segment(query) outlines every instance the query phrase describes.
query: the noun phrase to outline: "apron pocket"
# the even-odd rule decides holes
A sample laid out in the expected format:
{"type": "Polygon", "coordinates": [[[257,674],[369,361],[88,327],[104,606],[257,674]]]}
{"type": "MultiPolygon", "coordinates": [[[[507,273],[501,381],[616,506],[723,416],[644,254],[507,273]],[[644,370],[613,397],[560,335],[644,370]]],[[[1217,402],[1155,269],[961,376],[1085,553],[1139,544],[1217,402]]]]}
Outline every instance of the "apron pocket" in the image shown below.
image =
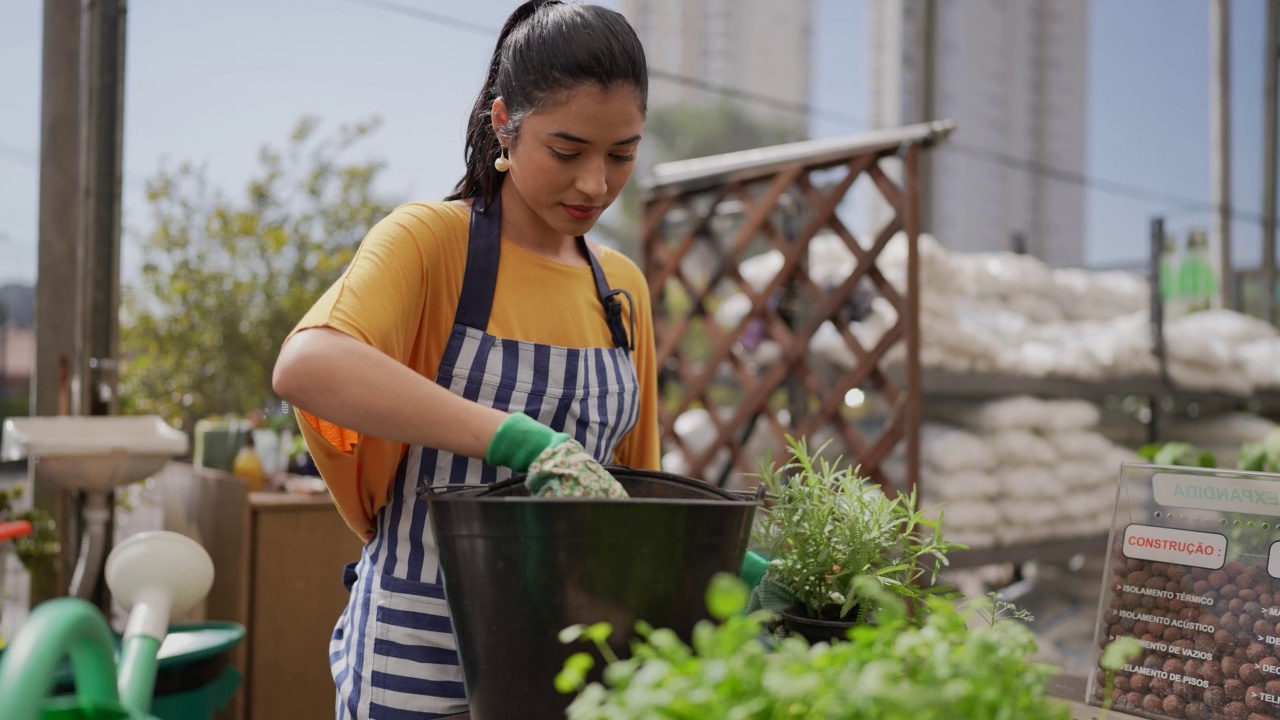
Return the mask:
{"type": "Polygon", "coordinates": [[[375,613],[376,634],[373,650],[372,699],[375,704],[407,710],[426,710],[430,712],[465,711],[465,695],[456,647],[442,586],[432,583],[421,583],[383,574],[378,579],[379,584],[375,613]],[[426,698],[434,698],[440,702],[431,702],[426,698]]]}

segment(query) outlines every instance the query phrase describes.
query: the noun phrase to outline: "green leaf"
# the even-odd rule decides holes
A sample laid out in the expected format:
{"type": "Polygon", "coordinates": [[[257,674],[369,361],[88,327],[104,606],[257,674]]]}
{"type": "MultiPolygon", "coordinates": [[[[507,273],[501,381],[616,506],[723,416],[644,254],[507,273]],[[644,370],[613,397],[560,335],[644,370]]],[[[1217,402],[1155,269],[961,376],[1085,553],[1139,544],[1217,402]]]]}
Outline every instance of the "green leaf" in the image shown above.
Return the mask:
{"type": "Polygon", "coordinates": [[[1193,459],[1198,452],[1196,448],[1188,443],[1182,442],[1170,442],[1163,445],[1153,458],[1154,464],[1173,466],[1184,466],[1198,464],[1193,459]]]}
{"type": "Polygon", "coordinates": [[[572,644],[581,638],[588,626],[581,624],[577,624],[565,628],[559,632],[558,637],[559,641],[563,644],[572,644]]]}
{"type": "Polygon", "coordinates": [[[613,631],[612,625],[607,622],[600,622],[587,627],[582,633],[583,637],[595,643],[606,643],[613,631]]]}
{"type": "Polygon", "coordinates": [[[1143,459],[1149,461],[1154,461],[1156,456],[1162,448],[1162,444],[1158,443],[1152,443],[1141,446],[1138,451],[1138,455],[1143,459]]]}
{"type": "Polygon", "coordinates": [[[572,693],[582,688],[585,683],[585,675],[571,668],[566,667],[557,674],[554,681],[554,685],[557,691],[563,694],[567,694],[572,693]]]}
{"type": "Polygon", "coordinates": [[[750,593],[745,583],[739,578],[727,573],[718,573],[713,577],[706,593],[706,602],[708,610],[713,618],[722,621],[745,610],[748,604],[750,593]]]}
{"type": "Polygon", "coordinates": [[[565,660],[565,668],[573,670],[584,675],[594,667],[595,662],[593,657],[587,653],[583,652],[579,652],[571,655],[565,660]]]}
{"type": "Polygon", "coordinates": [[[1266,470],[1270,464],[1263,443],[1254,441],[1246,441],[1241,447],[1238,458],[1237,466],[1239,470],[1260,472],[1266,470]]]}
{"type": "Polygon", "coordinates": [[[1266,458],[1266,468],[1275,471],[1280,469],[1280,429],[1274,429],[1263,439],[1262,443],[1266,458]]]}
{"type": "Polygon", "coordinates": [[[1109,643],[1104,650],[1099,662],[1103,669],[1114,672],[1120,670],[1126,664],[1140,656],[1142,652],[1142,645],[1137,639],[1130,637],[1120,637],[1109,643]]]}

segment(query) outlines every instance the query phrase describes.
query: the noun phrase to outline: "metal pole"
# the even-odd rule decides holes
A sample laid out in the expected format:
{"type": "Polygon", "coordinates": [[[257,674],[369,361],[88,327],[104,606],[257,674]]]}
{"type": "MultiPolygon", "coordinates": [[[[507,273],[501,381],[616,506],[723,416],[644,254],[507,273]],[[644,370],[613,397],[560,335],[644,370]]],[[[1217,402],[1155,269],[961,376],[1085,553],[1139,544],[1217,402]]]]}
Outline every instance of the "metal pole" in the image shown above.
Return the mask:
{"type": "Polygon", "coordinates": [[[83,326],[80,376],[86,379],[81,388],[81,412],[91,415],[108,415],[116,412],[116,364],[118,337],[119,284],[125,35],[126,0],[90,0],[82,31],[84,53],[82,58],[83,158],[84,205],[82,282],[83,326]]]}
{"type": "Polygon", "coordinates": [[[1148,407],[1150,415],[1148,423],[1148,442],[1159,442],[1163,432],[1162,414],[1163,410],[1162,402],[1169,385],[1168,369],[1164,333],[1164,309],[1162,261],[1166,240],[1163,217],[1156,217],[1151,220],[1150,231],[1150,257],[1149,261],[1150,295],[1149,318],[1153,352],[1158,364],[1159,380],[1159,387],[1157,392],[1148,397],[1148,407]]]}
{"type": "MultiPolygon", "coordinates": [[[[41,141],[38,225],[38,260],[35,306],[35,361],[31,385],[31,413],[38,416],[68,414],[80,410],[74,400],[72,369],[80,366],[76,354],[81,325],[80,270],[81,207],[80,202],[80,95],[79,91],[81,12],[80,4],[63,0],[45,0],[43,11],[41,141]]],[[[55,488],[38,484],[33,487],[33,505],[48,511],[59,525],[64,547],[55,568],[38,568],[32,573],[30,596],[32,606],[61,594],[67,583],[75,549],[64,495],[55,488]]]]}
{"type": "Polygon", "coordinates": [[[42,98],[38,262],[35,305],[36,362],[33,369],[31,407],[33,415],[52,415],[72,413],[69,368],[76,364],[75,355],[80,319],[79,285],[80,245],[80,101],[79,90],[81,17],[79,4],[56,0],[44,1],[42,60],[42,98]]]}
{"type": "Polygon", "coordinates": [[[1275,296],[1276,286],[1276,222],[1277,200],[1276,194],[1277,166],[1277,66],[1280,58],[1280,0],[1267,0],[1267,20],[1264,59],[1265,76],[1264,87],[1264,101],[1263,160],[1264,164],[1262,212],[1263,216],[1261,309],[1263,318],[1273,324],[1276,320],[1275,296]]]}
{"type": "Polygon", "coordinates": [[[906,487],[908,492],[914,492],[919,484],[920,474],[922,407],[922,373],[920,359],[920,308],[921,304],[919,238],[921,232],[920,181],[920,165],[921,145],[913,144],[907,148],[904,165],[903,226],[908,246],[907,259],[905,336],[906,346],[905,416],[903,426],[907,467],[906,487]]]}
{"type": "MultiPolygon", "coordinates": [[[[77,374],[83,380],[79,388],[79,404],[83,415],[112,415],[116,408],[116,365],[118,325],[121,203],[125,0],[86,0],[81,27],[81,168],[83,221],[81,225],[81,319],[77,374]]],[[[101,572],[96,583],[87,596],[106,612],[111,609],[111,599],[101,572]]],[[[104,531],[104,556],[111,551],[114,532],[113,513],[104,531]]]]}
{"type": "MultiPolygon", "coordinates": [[[[937,25],[938,9],[936,0],[923,0],[922,23],[919,31],[920,47],[918,98],[919,116],[913,122],[932,122],[936,120],[936,88],[937,25]]],[[[920,219],[920,227],[923,232],[937,232],[933,226],[935,193],[933,153],[925,153],[917,159],[919,166],[919,196],[917,205],[920,219]]]]}
{"type": "Polygon", "coordinates": [[[1213,253],[1215,271],[1219,279],[1220,293],[1213,303],[1215,307],[1231,307],[1234,303],[1234,279],[1231,258],[1230,220],[1231,214],[1230,165],[1230,48],[1228,0],[1212,0],[1210,7],[1210,62],[1211,68],[1210,109],[1211,155],[1210,164],[1212,203],[1214,207],[1213,230],[1210,241],[1217,251],[1213,253]]]}

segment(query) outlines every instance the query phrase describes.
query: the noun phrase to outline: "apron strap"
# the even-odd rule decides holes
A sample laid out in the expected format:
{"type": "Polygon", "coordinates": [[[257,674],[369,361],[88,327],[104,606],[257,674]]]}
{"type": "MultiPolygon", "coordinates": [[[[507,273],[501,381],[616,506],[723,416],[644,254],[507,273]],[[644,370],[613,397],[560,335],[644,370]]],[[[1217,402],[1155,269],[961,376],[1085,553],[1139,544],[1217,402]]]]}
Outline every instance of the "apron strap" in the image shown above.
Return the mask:
{"type": "Polygon", "coordinates": [[[476,197],[472,203],[468,246],[464,278],[454,323],[486,332],[496,285],[500,246],[501,206],[501,196],[496,194],[491,205],[487,206],[483,197],[476,197]]]}
{"type": "Polygon", "coordinates": [[[635,306],[633,298],[626,289],[611,289],[601,266],[589,248],[584,237],[578,235],[577,240],[580,250],[589,261],[600,300],[605,311],[606,319],[614,345],[629,352],[634,350],[635,324],[635,306]],[[622,319],[622,307],[619,295],[626,297],[630,313],[630,334],[622,319]]]}
{"type": "MultiPolygon", "coordinates": [[[[464,277],[454,323],[486,332],[496,285],[500,250],[501,216],[501,196],[497,195],[488,206],[482,197],[476,197],[472,204],[467,255],[464,277]]],[[[581,253],[588,260],[614,345],[628,351],[634,350],[635,323],[633,299],[625,289],[612,290],[598,261],[590,250],[584,237],[578,236],[576,240],[581,253]],[[626,297],[630,310],[630,334],[623,319],[620,295],[626,297]]]]}

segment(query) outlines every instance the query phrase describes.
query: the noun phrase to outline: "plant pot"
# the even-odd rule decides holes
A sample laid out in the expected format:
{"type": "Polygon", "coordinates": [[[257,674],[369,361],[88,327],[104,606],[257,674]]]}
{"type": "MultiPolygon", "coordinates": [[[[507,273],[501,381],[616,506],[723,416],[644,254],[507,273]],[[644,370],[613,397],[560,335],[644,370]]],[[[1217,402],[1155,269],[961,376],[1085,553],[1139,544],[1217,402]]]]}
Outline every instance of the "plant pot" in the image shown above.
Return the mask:
{"type": "MultiPolygon", "coordinates": [[[[803,606],[794,606],[779,613],[782,627],[790,634],[802,636],[811,643],[842,641],[846,639],[848,630],[859,624],[856,620],[857,614],[857,607],[852,608],[845,619],[816,619],[808,616],[803,606]]],[[[836,613],[829,613],[834,617],[838,617],[838,607],[836,613]]]]}
{"type": "MultiPolygon", "coordinates": [[[[566,626],[607,621],[615,628],[610,644],[616,654],[627,656],[637,620],[673,630],[688,642],[695,624],[707,616],[704,599],[708,584],[717,573],[739,574],[759,500],[670,474],[610,466],[609,470],[627,490],[630,499],[530,498],[520,476],[485,488],[426,495],[470,706],[470,716],[476,720],[520,720],[562,717],[573,696],[557,693],[554,681],[569,654],[591,651],[588,645],[562,645],[557,634],[566,626]]],[[[599,660],[589,679],[598,679],[603,666],[599,660]]]]}

